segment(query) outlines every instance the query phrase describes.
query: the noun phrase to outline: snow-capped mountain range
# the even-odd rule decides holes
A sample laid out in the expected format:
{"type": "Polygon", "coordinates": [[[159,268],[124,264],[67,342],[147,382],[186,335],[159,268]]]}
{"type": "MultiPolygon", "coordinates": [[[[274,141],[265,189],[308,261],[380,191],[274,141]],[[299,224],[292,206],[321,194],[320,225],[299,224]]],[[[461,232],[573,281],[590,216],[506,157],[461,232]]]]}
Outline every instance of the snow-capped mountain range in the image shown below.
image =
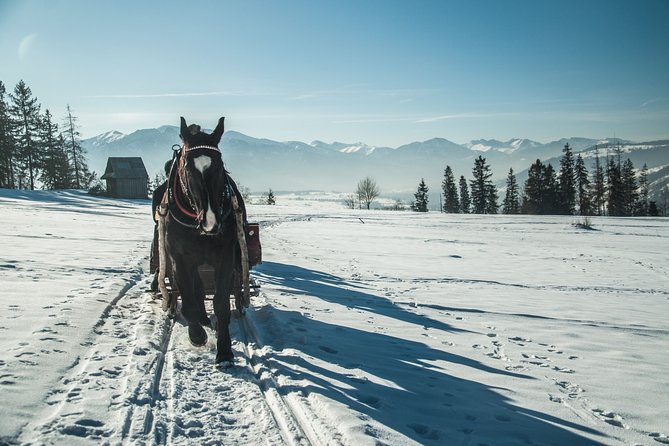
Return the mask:
{"type": "MultiPolygon", "coordinates": [[[[506,141],[478,139],[465,144],[458,144],[443,138],[435,138],[403,145],[395,148],[370,146],[364,143],[280,141],[253,137],[229,130],[223,135],[221,146],[227,167],[238,182],[254,191],[322,190],[353,191],[359,180],[367,176],[374,177],[383,192],[412,192],[423,177],[433,193],[439,191],[445,167],[450,165],[457,179],[461,174],[470,179],[474,159],[480,155],[484,156],[490,165],[495,179],[504,180],[510,167],[522,174],[537,158],[558,165],[564,145],[568,143],[575,152],[582,152],[585,157],[591,157],[596,146],[601,156],[606,156],[606,152],[618,145],[639,169],[645,162],[651,168],[660,168],[669,165],[669,141],[661,141],[637,143],[618,139],[565,138],[547,143],[518,138],[506,141]]],[[[163,126],[155,129],[142,129],[128,134],[112,131],[84,140],[83,145],[87,149],[90,167],[101,175],[104,171],[109,156],[142,156],[151,179],[161,171],[165,162],[172,156],[172,146],[180,143],[177,126],[163,126]]]]}

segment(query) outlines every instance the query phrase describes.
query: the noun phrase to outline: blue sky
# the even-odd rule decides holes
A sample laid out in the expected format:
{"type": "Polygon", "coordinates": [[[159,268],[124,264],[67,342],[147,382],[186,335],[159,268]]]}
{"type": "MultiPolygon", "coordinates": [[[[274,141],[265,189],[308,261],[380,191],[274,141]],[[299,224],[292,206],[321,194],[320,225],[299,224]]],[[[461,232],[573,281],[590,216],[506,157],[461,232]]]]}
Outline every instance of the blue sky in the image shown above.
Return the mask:
{"type": "Polygon", "coordinates": [[[282,140],[362,141],[372,145],[394,146],[439,136],[462,144],[472,139],[525,137],[545,142],[568,136],[601,137],[617,136],[638,141],[669,137],[669,0],[511,1],[349,0],[327,1],[116,1],[0,0],[0,78],[10,90],[22,78],[45,108],[62,117],[67,103],[74,109],[86,138],[112,129],[124,132],[168,124],[177,125],[179,116],[212,128],[219,116],[226,116],[227,128],[254,136],[282,140]]]}

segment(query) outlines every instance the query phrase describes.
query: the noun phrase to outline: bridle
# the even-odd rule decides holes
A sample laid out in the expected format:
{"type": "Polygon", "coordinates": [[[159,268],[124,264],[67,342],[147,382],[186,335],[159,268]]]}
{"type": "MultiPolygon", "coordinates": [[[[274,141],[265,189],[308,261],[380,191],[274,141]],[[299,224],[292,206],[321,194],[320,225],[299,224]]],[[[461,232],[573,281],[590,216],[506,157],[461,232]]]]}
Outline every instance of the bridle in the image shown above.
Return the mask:
{"type": "MultiPolygon", "coordinates": [[[[172,198],[180,214],[181,214],[193,222],[184,221],[172,211],[174,207],[170,206],[171,213],[175,220],[185,226],[197,229],[201,229],[204,218],[204,209],[199,206],[195,201],[189,187],[188,177],[192,175],[187,166],[187,158],[189,153],[193,151],[202,149],[217,152],[220,157],[221,152],[218,147],[206,145],[201,145],[190,147],[186,144],[182,146],[176,145],[172,147],[175,153],[176,163],[173,162],[172,170],[176,169],[176,172],[171,172],[170,178],[172,181],[170,198],[172,198]],[[180,196],[186,197],[187,203],[184,203],[180,196]]],[[[225,214],[223,214],[223,205],[231,195],[231,188],[228,175],[223,168],[224,184],[219,210],[214,210],[222,223],[231,212],[231,206],[229,206],[225,214]]]]}

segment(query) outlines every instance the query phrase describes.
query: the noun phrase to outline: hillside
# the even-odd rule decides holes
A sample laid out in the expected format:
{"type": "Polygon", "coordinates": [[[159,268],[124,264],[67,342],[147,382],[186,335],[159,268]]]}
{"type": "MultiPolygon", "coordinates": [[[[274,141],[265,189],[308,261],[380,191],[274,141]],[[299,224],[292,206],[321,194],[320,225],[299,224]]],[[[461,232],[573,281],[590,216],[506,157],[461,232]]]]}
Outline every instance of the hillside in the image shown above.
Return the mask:
{"type": "MultiPolygon", "coordinates": [[[[555,163],[561,154],[564,144],[568,143],[578,152],[590,153],[596,145],[613,144],[613,140],[599,140],[583,138],[565,138],[547,143],[541,143],[525,139],[516,139],[503,142],[495,140],[476,140],[463,145],[441,138],[407,144],[396,148],[370,146],[362,142],[352,143],[315,141],[311,143],[296,141],[283,142],[252,137],[233,131],[224,133],[221,146],[227,167],[238,182],[258,192],[271,188],[278,191],[321,190],[352,191],[359,180],[367,175],[375,178],[384,193],[405,196],[414,191],[421,178],[425,179],[433,194],[438,194],[446,165],[450,165],[456,176],[470,177],[474,159],[480,155],[485,157],[492,168],[494,178],[502,182],[511,166],[518,172],[525,170],[537,158],[555,163]]],[[[158,128],[138,130],[127,135],[116,132],[109,132],[84,141],[92,169],[102,174],[108,156],[141,156],[151,177],[160,172],[165,161],[171,157],[171,147],[179,142],[177,126],[163,126],[158,128]]],[[[649,168],[669,165],[669,152],[666,141],[638,143],[616,139],[637,167],[647,163],[649,168]]]]}

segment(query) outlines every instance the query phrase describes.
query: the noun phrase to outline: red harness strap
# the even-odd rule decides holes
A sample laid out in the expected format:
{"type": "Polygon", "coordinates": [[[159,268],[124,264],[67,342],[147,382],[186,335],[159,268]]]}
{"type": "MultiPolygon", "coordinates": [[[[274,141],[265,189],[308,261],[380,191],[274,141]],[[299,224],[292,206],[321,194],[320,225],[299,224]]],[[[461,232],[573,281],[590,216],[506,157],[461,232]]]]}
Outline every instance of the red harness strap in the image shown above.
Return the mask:
{"type": "MultiPolygon", "coordinates": [[[[198,220],[199,215],[188,209],[188,207],[183,204],[179,198],[179,187],[177,181],[179,173],[175,171],[173,188],[174,194],[174,199],[179,210],[184,214],[189,217],[198,220]]],[[[179,166],[176,167],[179,168],[179,166]]]]}

